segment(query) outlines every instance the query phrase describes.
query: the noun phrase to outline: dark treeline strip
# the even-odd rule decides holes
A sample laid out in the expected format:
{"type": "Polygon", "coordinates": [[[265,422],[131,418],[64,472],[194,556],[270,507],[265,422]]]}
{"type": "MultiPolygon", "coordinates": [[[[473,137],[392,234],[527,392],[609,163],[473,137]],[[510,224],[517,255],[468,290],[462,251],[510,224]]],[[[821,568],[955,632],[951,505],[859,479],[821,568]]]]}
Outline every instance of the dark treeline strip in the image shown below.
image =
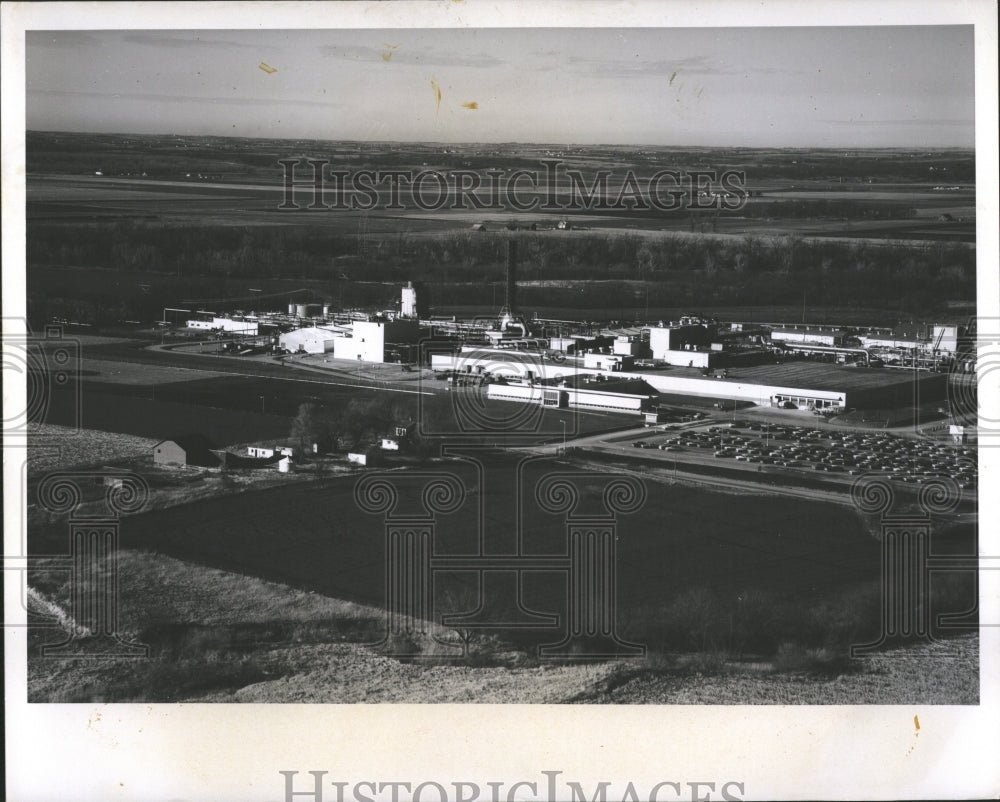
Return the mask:
{"type": "Polygon", "coordinates": [[[257,228],[224,226],[174,227],[121,222],[85,225],[31,224],[27,231],[28,294],[35,318],[61,317],[95,323],[124,319],[150,320],[185,298],[246,298],[250,285],[274,294],[308,285],[317,295],[344,306],[391,305],[398,297],[398,285],[412,279],[428,283],[432,305],[493,305],[501,299],[507,240],[517,237],[521,305],[527,309],[534,305],[600,309],[643,306],[695,306],[797,304],[803,300],[841,306],[875,306],[915,313],[938,311],[946,300],[975,300],[975,249],[956,243],[909,244],[905,243],[815,241],[792,236],[724,238],[658,234],[582,232],[452,232],[429,237],[404,234],[373,235],[302,226],[257,228]],[[59,267],[91,268],[79,271],[51,270],[59,267]],[[545,286],[531,286],[532,281],[554,282],[545,286]]]}

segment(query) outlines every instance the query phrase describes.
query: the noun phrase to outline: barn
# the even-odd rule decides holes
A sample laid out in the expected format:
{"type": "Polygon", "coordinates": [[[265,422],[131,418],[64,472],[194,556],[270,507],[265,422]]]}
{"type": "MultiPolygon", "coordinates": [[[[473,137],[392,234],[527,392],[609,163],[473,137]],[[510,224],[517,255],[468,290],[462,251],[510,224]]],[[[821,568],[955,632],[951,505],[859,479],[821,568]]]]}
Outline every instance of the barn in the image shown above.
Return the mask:
{"type": "Polygon", "coordinates": [[[218,455],[213,452],[214,445],[204,435],[192,434],[177,437],[159,442],[153,448],[153,462],[158,465],[183,466],[187,465],[203,467],[219,467],[222,463],[218,455]]]}

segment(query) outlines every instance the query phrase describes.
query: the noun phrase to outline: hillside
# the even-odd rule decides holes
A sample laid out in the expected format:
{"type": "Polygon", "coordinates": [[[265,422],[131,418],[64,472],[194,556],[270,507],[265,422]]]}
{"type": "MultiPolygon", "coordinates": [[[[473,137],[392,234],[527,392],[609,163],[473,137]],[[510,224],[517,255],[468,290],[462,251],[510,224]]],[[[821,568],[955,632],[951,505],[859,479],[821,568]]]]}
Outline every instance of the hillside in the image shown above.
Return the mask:
{"type": "MultiPolygon", "coordinates": [[[[568,664],[542,661],[492,640],[479,641],[463,665],[445,658],[448,646],[423,647],[431,656],[408,662],[389,656],[376,644],[382,634],[382,617],[378,610],[265,581],[191,564],[153,553],[120,553],[119,619],[121,631],[151,647],[150,659],[45,659],[37,654],[39,644],[61,641],[68,626],[66,576],[56,571],[33,574],[29,602],[34,622],[49,621],[57,629],[33,629],[29,639],[28,699],[33,702],[268,702],[350,703],[368,702],[720,704],[978,704],[978,635],[972,634],[930,646],[898,650],[844,663],[815,655],[784,653],[775,663],[728,664],[711,655],[658,655],[617,663],[568,664]]],[[[440,631],[441,640],[455,642],[453,633],[440,631]]]]}

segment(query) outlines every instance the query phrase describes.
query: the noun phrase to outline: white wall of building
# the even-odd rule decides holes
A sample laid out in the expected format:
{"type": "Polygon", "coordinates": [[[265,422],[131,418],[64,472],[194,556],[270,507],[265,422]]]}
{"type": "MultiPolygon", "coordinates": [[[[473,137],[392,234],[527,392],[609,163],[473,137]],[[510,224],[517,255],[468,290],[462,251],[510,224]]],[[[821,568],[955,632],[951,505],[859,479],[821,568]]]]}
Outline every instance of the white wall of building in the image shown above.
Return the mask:
{"type": "Polygon", "coordinates": [[[841,338],[833,333],[819,329],[813,330],[774,329],[771,333],[770,340],[778,342],[784,342],[807,343],[830,346],[835,345],[837,340],[841,338]]]}
{"type": "Polygon", "coordinates": [[[624,378],[641,378],[661,393],[677,394],[733,400],[747,401],[762,406],[769,406],[775,396],[833,402],[842,405],[846,402],[845,392],[819,390],[727,381],[705,378],[672,377],[653,374],[630,373],[620,375],[624,378]]]}
{"type": "Polygon", "coordinates": [[[942,336],[938,348],[939,351],[949,353],[956,353],[958,342],[958,331],[956,326],[946,325],[934,325],[932,329],[931,345],[938,341],[938,337],[942,336]]]}
{"type": "Polygon", "coordinates": [[[613,353],[619,355],[627,355],[634,356],[638,355],[642,344],[638,338],[617,337],[613,344],[613,353]]]}
{"type": "Polygon", "coordinates": [[[920,341],[912,338],[896,338],[881,336],[861,336],[859,339],[864,347],[876,347],[913,349],[921,347],[924,344],[920,341]]]}
{"type": "Polygon", "coordinates": [[[232,332],[255,336],[258,334],[258,323],[254,321],[245,320],[221,317],[216,317],[213,321],[214,328],[220,328],[226,332],[232,332]]]}
{"type": "Polygon", "coordinates": [[[652,355],[654,359],[664,359],[664,353],[669,350],[670,342],[670,328],[655,327],[650,329],[650,347],[652,351],[652,355]]]}
{"type": "Polygon", "coordinates": [[[186,324],[188,328],[207,330],[216,330],[220,329],[225,332],[238,333],[253,336],[258,335],[258,322],[252,321],[221,317],[215,317],[212,321],[198,320],[188,320],[186,324]]]}
{"type": "Polygon", "coordinates": [[[669,365],[685,367],[704,368],[710,367],[713,356],[712,352],[706,351],[669,350],[661,353],[657,358],[669,365]]]}
{"type": "Polygon", "coordinates": [[[327,329],[315,327],[307,327],[287,332],[279,335],[279,344],[294,354],[301,350],[307,353],[324,353],[334,351],[336,341],[344,338],[338,336],[336,332],[327,329]]]}
{"type": "MultiPolygon", "coordinates": [[[[609,392],[594,389],[561,387],[558,390],[567,394],[568,406],[596,409],[602,409],[626,412],[640,412],[644,404],[650,400],[648,396],[609,392]]],[[[554,389],[535,385],[517,385],[489,384],[487,390],[487,397],[491,399],[514,401],[522,403],[542,403],[544,389],[554,389]]]]}

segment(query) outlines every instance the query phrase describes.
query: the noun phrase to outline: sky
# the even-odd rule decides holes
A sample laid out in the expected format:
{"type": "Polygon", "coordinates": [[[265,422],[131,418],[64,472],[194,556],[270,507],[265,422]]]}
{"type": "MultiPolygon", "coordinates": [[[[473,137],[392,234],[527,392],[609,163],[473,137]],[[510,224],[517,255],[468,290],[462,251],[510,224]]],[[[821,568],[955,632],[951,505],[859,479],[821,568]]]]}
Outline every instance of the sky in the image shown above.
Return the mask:
{"type": "Polygon", "coordinates": [[[974,147],[974,62],[972,25],[915,27],[681,28],[589,29],[208,30],[28,31],[26,39],[26,127],[31,130],[218,135],[299,139],[464,142],[601,143],[643,145],[784,147],[974,147]]]}

